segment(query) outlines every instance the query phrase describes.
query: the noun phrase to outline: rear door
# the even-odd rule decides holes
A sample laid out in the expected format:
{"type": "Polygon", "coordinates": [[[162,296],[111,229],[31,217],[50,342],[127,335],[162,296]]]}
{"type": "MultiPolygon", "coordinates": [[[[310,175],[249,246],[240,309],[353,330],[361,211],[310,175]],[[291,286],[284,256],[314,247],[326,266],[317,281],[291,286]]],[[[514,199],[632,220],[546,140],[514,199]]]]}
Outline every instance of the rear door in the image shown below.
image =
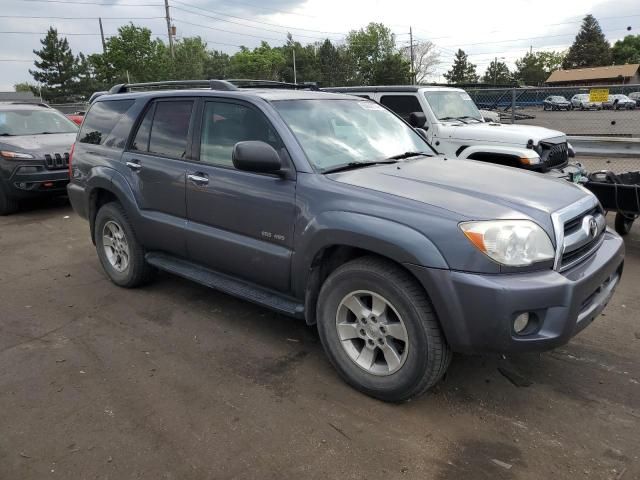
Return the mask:
{"type": "Polygon", "coordinates": [[[151,250],[159,250],[186,257],[186,211],[185,190],[187,165],[191,154],[190,140],[195,99],[180,97],[169,99],[161,99],[150,102],[143,114],[128,149],[123,155],[124,169],[127,179],[132,188],[143,217],[141,228],[137,231],[146,247],[151,250]]]}
{"type": "Polygon", "coordinates": [[[284,164],[291,164],[279,135],[264,114],[256,107],[246,102],[219,98],[203,102],[199,119],[198,135],[194,136],[194,151],[198,151],[199,164],[191,164],[187,176],[186,196],[189,224],[188,247],[190,258],[213,269],[240,277],[263,286],[286,292],[290,286],[290,270],[295,212],[295,179],[269,174],[260,174],[236,170],[232,161],[232,150],[237,141],[260,140],[270,144],[279,152],[284,164]]]}

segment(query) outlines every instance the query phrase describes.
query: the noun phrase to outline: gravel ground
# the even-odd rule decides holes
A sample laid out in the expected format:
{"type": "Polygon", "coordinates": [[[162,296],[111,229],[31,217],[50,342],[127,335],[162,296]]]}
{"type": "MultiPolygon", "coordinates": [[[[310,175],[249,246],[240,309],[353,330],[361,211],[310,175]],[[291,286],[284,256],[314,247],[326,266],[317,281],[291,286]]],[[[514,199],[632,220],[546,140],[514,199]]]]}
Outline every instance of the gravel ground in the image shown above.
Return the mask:
{"type": "Polygon", "coordinates": [[[76,217],[65,202],[47,202],[0,221],[0,479],[302,479],[361,479],[396,478],[445,480],[476,479],[639,479],[640,469],[640,230],[637,224],[626,240],[628,254],[622,282],[604,314],[567,346],[545,354],[507,358],[455,356],[446,380],[422,397],[404,405],[388,405],[361,395],[344,384],[327,362],[314,330],[296,321],[166,274],[144,289],[122,290],[109,282],[101,270],[84,221],[76,217]],[[499,371],[511,373],[517,386],[499,371]]]}

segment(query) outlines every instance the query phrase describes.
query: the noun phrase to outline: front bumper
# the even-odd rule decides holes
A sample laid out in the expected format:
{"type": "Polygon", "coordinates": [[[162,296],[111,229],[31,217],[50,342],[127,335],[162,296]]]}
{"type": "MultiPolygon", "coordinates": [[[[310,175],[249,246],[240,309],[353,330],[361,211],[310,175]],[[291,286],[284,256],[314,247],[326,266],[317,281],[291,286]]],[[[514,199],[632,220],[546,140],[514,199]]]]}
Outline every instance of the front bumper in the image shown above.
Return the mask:
{"type": "Polygon", "coordinates": [[[67,184],[69,180],[69,174],[67,169],[50,170],[41,164],[34,162],[29,162],[19,163],[13,162],[10,166],[6,160],[3,171],[8,171],[10,175],[2,180],[10,196],[17,198],[27,198],[35,195],[50,194],[60,194],[65,193],[67,184]],[[8,167],[12,167],[10,171],[8,167]]]}
{"type": "Polygon", "coordinates": [[[611,231],[607,231],[602,246],[588,259],[571,269],[561,273],[552,270],[518,274],[486,275],[413,266],[408,266],[422,283],[430,296],[449,344],[454,351],[465,353],[510,353],[547,350],[567,343],[572,337],[591,323],[602,311],[610,299],[622,273],[624,254],[624,245],[621,238],[611,231]],[[536,320],[535,328],[528,330],[526,335],[517,335],[513,329],[513,322],[516,316],[525,312],[531,312],[536,320]]]}

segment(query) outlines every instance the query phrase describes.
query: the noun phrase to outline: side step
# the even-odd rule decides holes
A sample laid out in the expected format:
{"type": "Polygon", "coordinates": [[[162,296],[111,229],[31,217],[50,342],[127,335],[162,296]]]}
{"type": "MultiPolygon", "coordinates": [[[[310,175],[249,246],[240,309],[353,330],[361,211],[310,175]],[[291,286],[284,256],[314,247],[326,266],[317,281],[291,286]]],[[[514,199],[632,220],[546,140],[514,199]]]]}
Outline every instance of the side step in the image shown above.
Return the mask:
{"type": "Polygon", "coordinates": [[[161,253],[152,252],[146,254],[145,258],[148,263],[162,270],[188,279],[203,285],[271,309],[283,314],[299,318],[304,318],[304,305],[291,298],[274,291],[260,287],[251,283],[214,271],[190,262],[161,253]]]}

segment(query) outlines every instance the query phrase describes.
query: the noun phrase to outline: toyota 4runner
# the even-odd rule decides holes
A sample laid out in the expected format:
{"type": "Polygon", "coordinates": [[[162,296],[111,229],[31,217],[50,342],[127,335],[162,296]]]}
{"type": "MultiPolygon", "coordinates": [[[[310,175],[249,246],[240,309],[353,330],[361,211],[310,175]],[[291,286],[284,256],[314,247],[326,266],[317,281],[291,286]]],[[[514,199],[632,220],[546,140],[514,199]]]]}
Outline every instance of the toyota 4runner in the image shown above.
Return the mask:
{"type": "MultiPolygon", "coordinates": [[[[620,237],[606,227],[604,214],[595,196],[578,186],[531,172],[475,161],[453,161],[432,154],[425,140],[403,120],[379,104],[352,96],[311,91],[264,88],[243,89],[225,81],[212,81],[207,87],[176,90],[135,91],[136,85],[118,85],[91,105],[76,141],[68,193],[75,212],[87,219],[99,259],[110,280],[123,287],[135,287],[148,281],[158,268],[315,324],[328,357],[341,376],[355,388],[386,401],[404,401],[424,391],[441,379],[453,353],[541,351],[562,345],[593,321],[607,304],[621,276],[625,251],[620,237]]],[[[186,86],[201,87],[204,83],[192,81],[186,86]]]]}

